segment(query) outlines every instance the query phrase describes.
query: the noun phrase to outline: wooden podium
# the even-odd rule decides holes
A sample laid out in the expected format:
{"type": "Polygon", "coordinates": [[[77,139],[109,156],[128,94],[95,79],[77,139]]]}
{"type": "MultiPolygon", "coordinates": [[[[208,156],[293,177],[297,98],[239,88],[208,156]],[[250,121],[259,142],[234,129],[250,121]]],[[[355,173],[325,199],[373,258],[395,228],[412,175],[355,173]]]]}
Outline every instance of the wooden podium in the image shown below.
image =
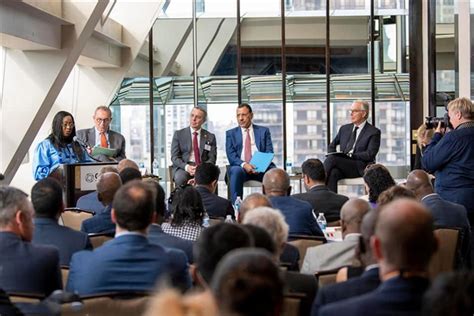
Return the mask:
{"type": "Polygon", "coordinates": [[[62,165],[64,186],[66,195],[66,207],[74,207],[79,197],[85,194],[96,190],[96,185],[101,169],[106,166],[116,166],[118,162],[97,162],[93,163],[86,163],[66,164],[62,165]]]}

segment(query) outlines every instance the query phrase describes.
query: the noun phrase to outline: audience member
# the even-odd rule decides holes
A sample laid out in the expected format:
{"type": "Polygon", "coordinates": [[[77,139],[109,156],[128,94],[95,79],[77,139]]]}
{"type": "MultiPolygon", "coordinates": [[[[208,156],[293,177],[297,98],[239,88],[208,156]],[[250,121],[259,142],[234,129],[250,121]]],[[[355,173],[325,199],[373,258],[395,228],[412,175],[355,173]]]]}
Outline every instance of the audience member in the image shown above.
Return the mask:
{"type": "Polygon", "coordinates": [[[371,240],[372,251],[379,265],[382,283],[377,290],[357,297],[329,304],[321,308],[319,315],[323,316],[330,315],[396,315],[400,314],[409,315],[417,315],[421,313],[422,303],[422,297],[429,284],[427,277],[427,267],[432,255],[437,250],[437,241],[432,230],[433,224],[432,217],[426,209],[419,203],[411,200],[400,199],[385,205],[381,210],[376,225],[375,234],[371,240]]]}
{"type": "Polygon", "coordinates": [[[162,228],[165,233],[181,238],[193,241],[195,241],[203,230],[203,220],[205,211],[200,194],[196,189],[188,185],[177,187],[170,197],[172,213],[170,222],[165,222],[162,224],[162,228]]]}
{"type": "Polygon", "coordinates": [[[211,163],[203,163],[197,166],[194,176],[195,180],[195,187],[201,196],[207,214],[211,217],[217,217],[226,218],[227,214],[234,218],[234,210],[230,201],[215,194],[218,183],[220,171],[218,166],[211,163]]]}
{"type": "Polygon", "coordinates": [[[302,165],[302,170],[304,185],[306,189],[305,193],[296,194],[292,197],[309,202],[313,208],[314,214],[324,213],[325,217],[328,222],[336,221],[340,219],[340,211],[342,206],[348,199],[346,196],[334,193],[325,185],[326,181],[326,174],[323,163],[318,159],[307,159],[302,165]]]}
{"type": "Polygon", "coordinates": [[[263,178],[262,189],[264,194],[268,196],[273,207],[280,210],[289,226],[289,235],[309,235],[324,236],[315,219],[311,206],[308,202],[300,200],[290,196],[291,189],[289,176],[283,169],[273,168],[266,172],[263,178]]]}
{"type": "MultiPolygon", "coordinates": [[[[379,211],[378,209],[372,209],[365,214],[361,224],[361,236],[356,251],[356,256],[360,261],[365,271],[359,276],[350,278],[345,282],[328,285],[321,288],[318,292],[313,304],[311,315],[316,316],[320,308],[325,305],[361,295],[370,292],[378,287],[380,283],[379,274],[379,270],[377,262],[372,253],[370,246],[370,238],[374,235],[376,223],[379,211]]],[[[352,266],[346,268],[346,275],[351,274],[352,266]]]]}
{"type": "Polygon", "coordinates": [[[264,316],[270,316],[279,315],[282,309],[283,299],[283,281],[280,275],[280,269],[274,262],[267,251],[260,249],[239,249],[233,251],[225,256],[219,264],[216,270],[211,287],[219,307],[220,315],[251,316],[255,315],[264,316]]]}
{"type": "Polygon", "coordinates": [[[23,313],[11,302],[9,297],[7,293],[4,290],[0,289],[0,315],[11,316],[23,316],[23,313]]]}
{"type": "Polygon", "coordinates": [[[216,268],[221,259],[230,251],[238,248],[253,247],[253,241],[250,233],[240,226],[235,224],[223,223],[210,227],[202,232],[194,245],[193,252],[194,250],[195,268],[192,272],[194,281],[203,286],[210,285],[216,268]]]}
{"type": "Polygon", "coordinates": [[[381,193],[396,184],[389,171],[386,167],[380,164],[372,164],[367,167],[363,177],[367,193],[368,193],[368,199],[371,206],[375,208],[378,197],[381,193]]]}
{"type": "Polygon", "coordinates": [[[218,307],[212,294],[209,290],[198,292],[187,293],[184,295],[175,290],[167,289],[166,290],[158,292],[155,296],[151,298],[144,316],[164,316],[162,315],[171,316],[218,316],[218,307]]]}
{"type": "Polygon", "coordinates": [[[242,201],[239,212],[238,219],[237,219],[240,224],[244,219],[245,214],[249,211],[258,207],[272,207],[272,205],[269,199],[264,195],[260,193],[253,193],[249,195],[242,201]]]}
{"type": "MultiPolygon", "coordinates": [[[[98,197],[98,193],[97,190],[90,193],[86,194],[82,196],[77,200],[76,207],[85,210],[93,211],[96,215],[104,210],[104,208],[103,204],[99,201],[98,197]]],[[[99,177],[103,174],[107,172],[113,172],[118,174],[119,173],[118,169],[113,166],[106,166],[102,168],[101,169],[99,173],[99,177]]]]}
{"type": "Polygon", "coordinates": [[[428,129],[426,128],[426,124],[422,123],[417,130],[417,143],[415,157],[414,165],[414,169],[423,169],[422,164],[422,158],[427,145],[430,143],[432,138],[434,134],[434,130],[432,129],[428,129]]]}
{"type": "Polygon", "coordinates": [[[193,263],[193,252],[192,254],[193,243],[188,240],[180,238],[164,233],[161,227],[164,218],[166,206],[165,201],[165,194],[164,190],[158,182],[153,180],[147,181],[147,183],[152,187],[155,192],[156,196],[156,202],[155,209],[156,215],[153,223],[149,226],[148,237],[150,243],[159,245],[168,248],[176,248],[184,251],[188,258],[188,263],[193,263]]]}
{"type": "Polygon", "coordinates": [[[377,200],[377,206],[380,207],[389,203],[397,199],[403,198],[410,199],[416,199],[415,194],[404,186],[399,185],[395,185],[384,191],[380,194],[377,200]]]}
{"type": "Polygon", "coordinates": [[[117,166],[118,173],[119,173],[125,169],[128,168],[133,168],[137,170],[139,170],[139,167],[135,161],[126,158],[121,160],[120,161],[117,166]]]}
{"type": "Polygon", "coordinates": [[[112,221],[111,216],[112,202],[116,193],[122,185],[122,182],[119,175],[113,172],[109,172],[101,175],[96,185],[99,200],[104,205],[104,209],[100,213],[96,214],[91,218],[84,220],[81,225],[81,231],[88,233],[103,233],[113,235],[115,232],[115,225],[112,221]]]}
{"type": "Polygon", "coordinates": [[[20,190],[12,187],[0,187],[0,287],[6,292],[21,292],[41,294],[46,296],[55,290],[62,288],[61,275],[59,265],[59,252],[55,247],[43,245],[36,245],[31,243],[34,229],[33,221],[34,211],[32,204],[28,200],[26,194],[20,190]]]}
{"type": "Polygon", "coordinates": [[[424,170],[414,170],[408,175],[406,185],[407,188],[413,191],[417,199],[426,207],[433,217],[435,226],[444,227],[461,228],[462,237],[461,246],[461,256],[462,262],[458,262],[459,265],[465,267],[470,267],[472,263],[470,257],[471,227],[468,220],[466,210],[463,205],[454,203],[443,199],[440,195],[434,192],[429,176],[424,170]]]}
{"type": "Polygon", "coordinates": [[[337,242],[333,242],[308,248],[302,265],[301,272],[307,274],[313,274],[317,272],[336,269],[347,265],[351,265],[354,259],[355,249],[359,241],[360,235],[360,225],[365,214],[371,209],[369,204],[365,201],[360,199],[351,199],[345,203],[341,209],[341,225],[343,241],[337,242]]]}
{"type": "Polygon", "coordinates": [[[167,249],[149,242],[146,235],[147,230],[154,216],[154,196],[150,186],[140,181],[132,181],[120,188],[114,197],[111,217],[116,226],[116,237],[93,251],[82,251],[73,255],[71,262],[67,286],[68,291],[83,294],[101,293],[115,291],[149,291],[153,289],[157,281],[164,278],[169,278],[174,286],[186,289],[190,286],[190,280],[186,255],[181,250],[173,249],[167,249]]]}
{"type": "Polygon", "coordinates": [[[130,181],[137,180],[141,180],[142,178],[141,172],[138,170],[134,168],[126,168],[121,171],[120,171],[119,175],[123,184],[125,184],[130,181]]]}
{"type": "Polygon", "coordinates": [[[35,210],[34,231],[32,242],[35,244],[51,245],[57,247],[59,251],[61,265],[69,265],[72,254],[80,250],[89,249],[93,248],[86,234],[58,224],[58,220],[64,209],[64,206],[61,186],[58,181],[52,178],[47,178],[37,182],[33,187],[31,193],[31,200],[35,210]]]}

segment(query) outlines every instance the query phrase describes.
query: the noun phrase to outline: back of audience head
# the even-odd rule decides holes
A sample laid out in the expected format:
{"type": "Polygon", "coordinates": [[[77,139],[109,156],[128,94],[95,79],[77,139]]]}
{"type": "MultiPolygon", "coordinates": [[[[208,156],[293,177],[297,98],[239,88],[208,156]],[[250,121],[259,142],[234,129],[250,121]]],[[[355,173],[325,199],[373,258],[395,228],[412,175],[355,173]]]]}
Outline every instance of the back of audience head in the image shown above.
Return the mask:
{"type": "Polygon", "coordinates": [[[31,200],[36,213],[36,217],[48,218],[57,220],[64,209],[63,197],[63,193],[62,188],[59,182],[52,178],[46,178],[39,181],[32,187],[31,194],[31,200]]]}
{"type": "Polygon", "coordinates": [[[425,196],[434,192],[430,177],[424,170],[418,169],[409,173],[405,186],[414,193],[417,199],[421,200],[425,196]]]}
{"type": "Polygon", "coordinates": [[[284,217],[280,211],[269,207],[259,207],[246,214],[244,219],[243,224],[248,224],[260,227],[269,233],[276,245],[278,250],[278,255],[280,255],[283,249],[288,238],[289,227],[286,222],[284,217]]]}
{"type": "Polygon", "coordinates": [[[184,185],[186,186],[179,187],[174,190],[171,197],[171,211],[172,215],[171,222],[172,225],[181,225],[185,223],[192,223],[196,224],[201,225],[204,217],[205,211],[202,200],[201,196],[197,190],[193,187],[189,185],[184,185]]]}
{"type": "Polygon", "coordinates": [[[154,193],[155,200],[155,204],[156,222],[160,224],[163,220],[165,216],[166,209],[165,196],[165,192],[161,185],[160,185],[158,181],[153,180],[149,180],[145,182],[145,183],[151,187],[154,193]]]}
{"type": "Polygon", "coordinates": [[[278,168],[272,168],[265,173],[262,182],[262,191],[265,195],[270,196],[285,196],[290,195],[291,192],[290,179],[288,175],[285,170],[278,168]]]}
{"type": "Polygon", "coordinates": [[[132,168],[124,168],[119,174],[123,184],[133,180],[141,180],[142,178],[141,172],[139,170],[132,168]]]}
{"type": "Polygon", "coordinates": [[[471,271],[455,271],[442,274],[434,280],[430,288],[424,295],[423,308],[423,315],[428,316],[443,316],[474,315],[474,273],[471,271]]]}
{"type": "Polygon", "coordinates": [[[119,172],[117,168],[113,166],[106,166],[102,167],[99,173],[101,175],[108,172],[111,172],[119,174],[119,172]]]}
{"type": "Polygon", "coordinates": [[[119,175],[112,172],[108,172],[101,175],[98,180],[96,185],[99,202],[100,201],[106,206],[111,204],[117,191],[122,185],[122,181],[119,175]]]}
{"type": "Polygon", "coordinates": [[[356,233],[360,233],[360,227],[362,220],[364,216],[371,208],[368,202],[361,199],[349,199],[342,207],[340,213],[342,234],[344,238],[347,234],[356,233]]]}
{"type": "Polygon", "coordinates": [[[381,193],[378,198],[377,202],[377,206],[382,206],[387,204],[397,199],[403,198],[410,199],[416,199],[416,197],[414,193],[410,190],[403,186],[397,185],[395,185],[381,193]]]}
{"type": "Polygon", "coordinates": [[[34,215],[34,210],[32,205],[27,198],[27,194],[16,188],[9,186],[2,186],[0,189],[0,231],[7,231],[15,234],[25,241],[31,241],[32,239],[34,229],[32,219],[34,215]]]}
{"type": "Polygon", "coordinates": [[[119,173],[126,168],[133,168],[137,170],[139,170],[139,165],[138,167],[137,163],[132,160],[128,159],[124,159],[120,161],[117,166],[117,169],[119,173]]]}
{"type": "Polygon", "coordinates": [[[154,216],[154,211],[155,207],[154,202],[154,195],[152,190],[149,185],[141,181],[132,181],[121,187],[116,193],[113,201],[112,216],[112,220],[116,223],[119,228],[129,231],[144,231],[151,223],[154,216]]]}
{"type": "Polygon", "coordinates": [[[284,284],[280,274],[280,270],[273,260],[268,252],[262,249],[237,249],[226,255],[218,265],[212,284],[212,290],[214,293],[221,315],[258,316],[267,316],[279,315],[281,311],[283,300],[283,290],[284,284]]]}
{"type": "Polygon", "coordinates": [[[250,224],[245,224],[240,227],[244,228],[249,232],[252,237],[253,241],[253,245],[255,248],[259,248],[267,250],[270,253],[277,259],[280,251],[272,237],[266,230],[260,227],[250,224]]]}
{"type": "Polygon", "coordinates": [[[243,221],[245,216],[247,212],[254,209],[258,207],[272,207],[271,201],[270,201],[268,197],[260,193],[253,193],[249,195],[243,200],[243,201],[240,207],[238,221],[240,223],[243,221]]]}
{"type": "Polygon", "coordinates": [[[418,273],[425,273],[432,254],[437,250],[437,241],[433,232],[433,220],[431,215],[424,206],[414,200],[398,199],[380,208],[380,213],[376,224],[375,235],[372,241],[372,250],[374,255],[379,261],[383,273],[395,271],[403,272],[408,271],[418,273]]]}
{"type": "Polygon", "coordinates": [[[200,185],[208,187],[213,193],[217,186],[218,178],[219,180],[220,171],[219,167],[211,163],[201,163],[196,169],[194,177],[196,185],[200,185]]]}
{"type": "Polygon", "coordinates": [[[323,163],[318,159],[307,159],[302,165],[302,171],[305,187],[309,188],[311,186],[315,184],[325,184],[326,180],[326,174],[323,163]]]}
{"type": "Polygon", "coordinates": [[[375,203],[381,193],[396,184],[389,171],[386,167],[380,164],[373,164],[367,166],[363,176],[364,182],[368,191],[369,201],[375,203]]]}
{"type": "Polygon", "coordinates": [[[356,258],[360,261],[363,266],[367,266],[371,264],[375,264],[376,260],[373,256],[370,244],[370,240],[375,233],[375,228],[379,212],[379,209],[370,209],[365,215],[363,219],[361,224],[360,229],[361,236],[360,236],[358,245],[356,249],[356,258]]]}
{"type": "Polygon", "coordinates": [[[222,258],[230,251],[239,248],[250,247],[254,244],[250,233],[240,226],[228,223],[222,223],[210,227],[202,232],[193,247],[193,254],[197,271],[194,272],[194,278],[198,283],[203,282],[206,284],[210,284],[217,265],[222,258]]]}

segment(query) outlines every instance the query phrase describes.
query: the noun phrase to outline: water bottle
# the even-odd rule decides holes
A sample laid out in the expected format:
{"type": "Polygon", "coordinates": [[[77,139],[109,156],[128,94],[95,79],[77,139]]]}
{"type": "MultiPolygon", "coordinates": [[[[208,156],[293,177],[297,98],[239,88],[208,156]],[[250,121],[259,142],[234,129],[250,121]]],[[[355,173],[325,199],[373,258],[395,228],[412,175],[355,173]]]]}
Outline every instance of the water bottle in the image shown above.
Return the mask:
{"type": "Polygon", "coordinates": [[[156,158],[153,160],[152,167],[152,174],[156,176],[158,176],[159,172],[159,164],[156,158]]]}
{"type": "Polygon", "coordinates": [[[226,215],[225,221],[223,222],[228,223],[233,223],[232,216],[230,215],[226,215]]]}
{"type": "Polygon", "coordinates": [[[322,231],[324,232],[326,228],[327,224],[326,217],[325,219],[324,213],[319,213],[318,217],[317,218],[317,222],[322,231]]]}
{"type": "Polygon", "coordinates": [[[208,227],[211,225],[209,223],[210,219],[210,218],[208,214],[207,213],[206,211],[204,214],[203,221],[203,222],[202,226],[207,228],[208,227]]]}
{"type": "Polygon", "coordinates": [[[240,210],[240,206],[241,208],[242,201],[240,196],[237,196],[237,197],[234,203],[234,214],[235,218],[240,218],[238,217],[240,210]]]}
{"type": "Polygon", "coordinates": [[[290,175],[292,175],[293,164],[291,159],[287,159],[286,164],[286,172],[290,175]]]}

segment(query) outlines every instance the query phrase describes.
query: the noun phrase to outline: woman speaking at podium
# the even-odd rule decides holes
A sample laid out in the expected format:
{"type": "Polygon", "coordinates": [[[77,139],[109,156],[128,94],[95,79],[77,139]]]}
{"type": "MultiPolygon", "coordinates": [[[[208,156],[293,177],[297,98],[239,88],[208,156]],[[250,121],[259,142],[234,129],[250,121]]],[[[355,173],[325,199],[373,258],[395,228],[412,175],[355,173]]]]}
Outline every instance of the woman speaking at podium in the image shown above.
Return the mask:
{"type": "Polygon", "coordinates": [[[74,140],[76,133],[75,125],[73,115],[65,111],[60,111],[54,116],[52,124],[52,131],[50,135],[38,145],[34,153],[33,170],[33,175],[36,180],[40,180],[49,176],[53,176],[61,180],[61,175],[58,167],[62,164],[67,164],[93,161],[87,154],[85,149],[78,142],[74,140]]]}

